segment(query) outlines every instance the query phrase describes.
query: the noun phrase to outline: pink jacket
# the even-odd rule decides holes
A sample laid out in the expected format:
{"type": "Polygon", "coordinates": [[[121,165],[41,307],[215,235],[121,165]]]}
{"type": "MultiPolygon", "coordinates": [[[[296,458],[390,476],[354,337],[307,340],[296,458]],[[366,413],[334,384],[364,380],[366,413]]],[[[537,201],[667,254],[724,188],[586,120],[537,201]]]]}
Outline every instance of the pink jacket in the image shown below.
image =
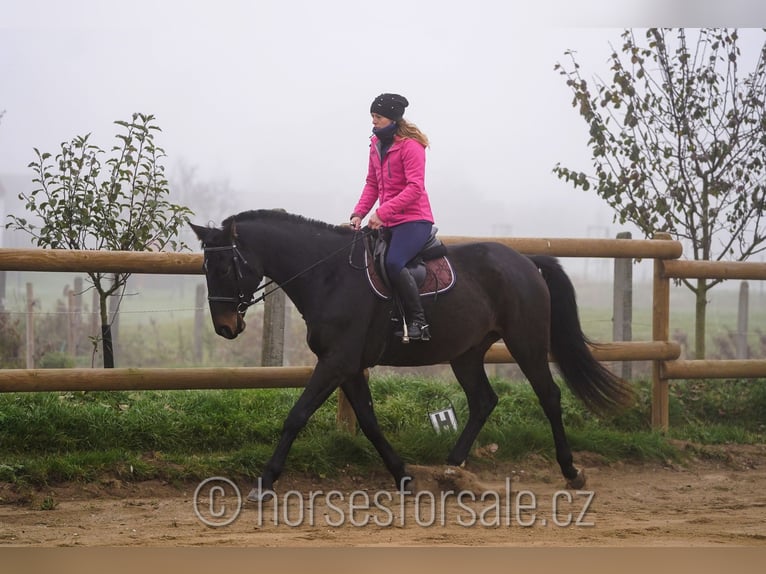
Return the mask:
{"type": "Polygon", "coordinates": [[[352,213],[364,218],[378,200],[377,215],[388,228],[403,223],[413,221],[425,221],[434,222],[429,200],[424,184],[425,174],[425,148],[417,140],[396,137],[381,163],[378,138],[373,136],[371,140],[368,173],[362,194],[352,213]]]}

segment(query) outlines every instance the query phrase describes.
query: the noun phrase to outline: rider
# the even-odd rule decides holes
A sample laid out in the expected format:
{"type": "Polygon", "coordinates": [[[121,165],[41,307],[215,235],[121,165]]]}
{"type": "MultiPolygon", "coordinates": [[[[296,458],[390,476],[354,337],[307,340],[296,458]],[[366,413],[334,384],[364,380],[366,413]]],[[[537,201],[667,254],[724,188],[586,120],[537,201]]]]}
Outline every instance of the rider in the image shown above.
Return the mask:
{"type": "MultiPolygon", "coordinates": [[[[388,228],[391,235],[386,261],[386,272],[404,307],[408,335],[410,339],[429,340],[430,336],[416,282],[405,265],[418,254],[428,240],[434,221],[425,185],[425,149],[429,144],[427,136],[402,117],[409,103],[406,98],[398,94],[384,93],[375,98],[370,109],[373,125],[367,179],[359,200],[351,215],[351,226],[356,229],[361,228],[361,221],[378,201],[378,206],[369,219],[368,224],[371,229],[388,228]]],[[[399,329],[394,335],[403,337],[403,329],[399,329]]]]}

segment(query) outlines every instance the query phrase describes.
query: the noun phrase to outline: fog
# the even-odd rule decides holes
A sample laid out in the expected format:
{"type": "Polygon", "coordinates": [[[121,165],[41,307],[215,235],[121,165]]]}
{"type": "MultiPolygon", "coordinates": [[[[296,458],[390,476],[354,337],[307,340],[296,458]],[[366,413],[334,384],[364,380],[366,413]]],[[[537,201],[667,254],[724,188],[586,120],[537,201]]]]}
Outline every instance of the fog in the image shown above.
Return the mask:
{"type": "Polygon", "coordinates": [[[594,194],[575,190],[551,174],[555,163],[588,169],[587,128],[571,105],[571,93],[553,67],[574,49],[586,77],[608,76],[607,59],[625,27],[656,25],[762,25],[766,8],[739,1],[727,2],[724,9],[712,1],[587,2],[425,1],[361,2],[357,0],[161,1],[105,2],[97,0],[0,2],[0,131],[0,182],[7,191],[6,211],[21,208],[14,200],[18,185],[30,185],[33,148],[56,153],[61,142],[89,132],[94,144],[109,150],[119,129],[113,121],[129,119],[133,112],[155,114],[171,182],[185,168],[194,170],[196,182],[220,190],[220,201],[211,206],[190,204],[199,222],[220,221],[221,211],[277,207],[329,222],[345,222],[360,193],[366,173],[371,100],[381,92],[399,92],[411,101],[405,115],[430,137],[426,182],[438,226],[443,234],[602,237],[632,228],[613,224],[611,210],[594,194]]]}

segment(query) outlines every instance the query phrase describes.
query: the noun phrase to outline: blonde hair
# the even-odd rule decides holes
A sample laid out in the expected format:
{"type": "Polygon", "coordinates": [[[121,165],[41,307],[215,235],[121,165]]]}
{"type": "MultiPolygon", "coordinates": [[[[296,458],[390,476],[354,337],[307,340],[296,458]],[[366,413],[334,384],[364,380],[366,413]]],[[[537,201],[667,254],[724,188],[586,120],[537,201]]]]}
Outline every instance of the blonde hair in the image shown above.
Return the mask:
{"type": "Polygon", "coordinates": [[[413,139],[417,141],[425,147],[429,147],[429,141],[427,136],[415,125],[402,118],[403,119],[398,120],[398,124],[397,135],[400,137],[413,139]]]}

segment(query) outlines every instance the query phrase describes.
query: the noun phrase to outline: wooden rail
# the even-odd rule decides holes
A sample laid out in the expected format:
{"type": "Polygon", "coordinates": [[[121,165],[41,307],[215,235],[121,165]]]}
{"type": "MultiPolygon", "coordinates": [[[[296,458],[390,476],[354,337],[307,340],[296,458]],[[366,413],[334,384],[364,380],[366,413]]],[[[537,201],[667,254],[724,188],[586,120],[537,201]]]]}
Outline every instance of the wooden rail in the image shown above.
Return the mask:
{"type": "MultiPolygon", "coordinates": [[[[80,250],[17,249],[2,248],[0,252],[0,270],[16,271],[63,272],[81,273],[94,272],[112,273],[117,272],[159,274],[201,274],[203,260],[201,253],[110,251],[80,250]]],[[[498,238],[494,237],[476,238],[457,236],[443,236],[442,241],[448,244],[482,241],[493,241],[507,245],[523,253],[578,257],[641,258],[672,259],[681,256],[682,246],[678,241],[664,240],[591,239],[555,238],[548,239],[528,238],[498,238]]]]}
{"type": "Polygon", "coordinates": [[[0,392],[79,391],[129,390],[233,389],[238,388],[281,388],[304,387],[313,372],[313,367],[254,367],[218,368],[134,368],[94,369],[77,368],[69,369],[10,369],[0,370],[0,392]]]}
{"type": "Polygon", "coordinates": [[[484,241],[491,241],[504,244],[524,254],[541,254],[562,257],[640,258],[655,259],[676,259],[682,255],[682,246],[680,242],[668,239],[637,240],[631,239],[560,238],[508,238],[488,237],[440,236],[443,242],[448,244],[484,241]]]}
{"type": "Polygon", "coordinates": [[[706,379],[729,378],[753,378],[766,377],[766,361],[762,360],[744,359],[746,360],[676,360],[665,362],[662,366],[662,376],[666,379],[706,379]]]}
{"type": "MultiPolygon", "coordinates": [[[[139,368],[91,369],[80,368],[64,369],[10,369],[0,370],[0,392],[82,391],[125,390],[178,390],[201,389],[268,388],[297,388],[305,386],[313,372],[313,367],[252,367],[230,368],[215,367],[211,368],[139,368]]],[[[594,355],[600,361],[668,359],[677,358],[680,354],[679,344],[662,342],[625,342],[600,345],[592,350],[594,355]]],[[[502,344],[496,344],[487,354],[487,362],[492,363],[516,362],[502,344]]]]}
{"type": "Polygon", "coordinates": [[[202,254],[192,253],[116,251],[34,249],[12,249],[2,248],[0,252],[0,270],[15,271],[64,272],[82,273],[93,272],[113,273],[117,272],[157,274],[202,274],[202,254]]]}
{"type": "Polygon", "coordinates": [[[663,261],[661,265],[662,275],[667,278],[704,278],[739,279],[766,280],[766,263],[750,262],[706,261],[697,261],[676,260],[672,261],[663,261]]]}
{"type": "MultiPolygon", "coordinates": [[[[680,355],[680,345],[674,342],[662,341],[627,341],[623,342],[616,342],[602,343],[591,347],[591,352],[597,361],[633,361],[650,360],[661,361],[677,359],[680,355]]],[[[495,343],[485,355],[485,363],[515,363],[515,360],[502,343],[495,343]]]]}

